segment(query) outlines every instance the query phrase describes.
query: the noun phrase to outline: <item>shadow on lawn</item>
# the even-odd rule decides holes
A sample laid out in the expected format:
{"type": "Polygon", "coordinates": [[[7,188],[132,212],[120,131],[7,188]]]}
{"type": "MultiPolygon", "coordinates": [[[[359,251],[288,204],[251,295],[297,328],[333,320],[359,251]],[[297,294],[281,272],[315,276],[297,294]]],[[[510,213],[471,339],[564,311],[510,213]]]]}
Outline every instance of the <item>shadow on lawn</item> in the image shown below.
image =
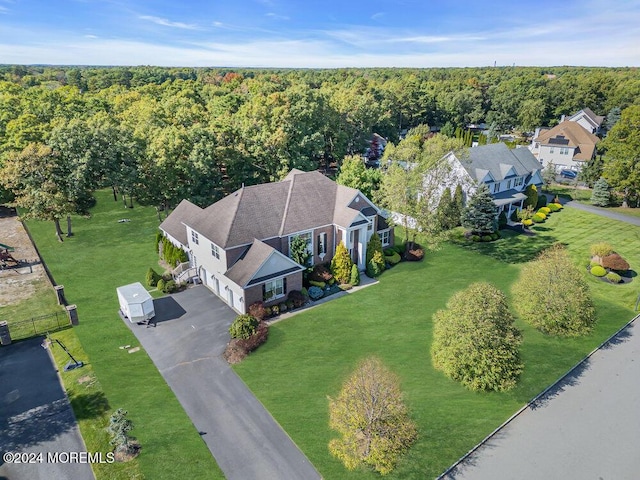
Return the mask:
{"type": "Polygon", "coordinates": [[[503,262],[512,264],[523,263],[533,260],[542,250],[551,246],[557,239],[551,235],[545,234],[539,234],[534,236],[530,236],[510,230],[501,230],[502,239],[492,242],[470,242],[465,239],[457,239],[453,242],[462,247],[494,258],[503,262]]]}
{"type": "Polygon", "coordinates": [[[107,399],[102,391],[84,394],[72,394],[70,397],[70,402],[77,419],[89,419],[101,416],[110,409],[110,407],[107,399]]]}

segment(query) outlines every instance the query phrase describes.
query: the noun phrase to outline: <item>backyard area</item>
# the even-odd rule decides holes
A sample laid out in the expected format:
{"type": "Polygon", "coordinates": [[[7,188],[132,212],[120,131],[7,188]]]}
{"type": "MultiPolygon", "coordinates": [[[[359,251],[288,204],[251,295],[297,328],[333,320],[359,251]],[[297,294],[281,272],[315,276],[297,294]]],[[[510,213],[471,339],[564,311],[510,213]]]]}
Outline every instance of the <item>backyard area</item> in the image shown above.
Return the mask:
{"type": "MultiPolygon", "coordinates": [[[[78,358],[88,364],[84,368],[61,374],[89,451],[107,452],[111,449],[104,429],[113,410],[123,408],[129,412],[128,417],[135,424],[131,434],[138,440],[142,448],[139,457],[125,464],[99,465],[94,469],[98,480],[142,478],[165,479],[173,478],[214,479],[223,477],[214,459],[176,398],[144,350],[129,353],[121,346],[139,346],[135,337],[118,316],[116,287],[137,281],[143,282],[148,267],[158,265],[153,240],[159,222],[154,208],[137,207],[124,210],[120,202],[114,202],[110,191],[100,191],[96,193],[97,205],[91,210],[91,218],[73,217],[74,235],[60,244],[56,239],[52,222],[29,221],[28,226],[42,255],[57,283],[64,284],[67,300],[77,305],[81,325],[55,334],[78,358]],[[129,222],[117,222],[124,217],[129,222]]],[[[66,363],[65,353],[53,348],[59,365],[66,363]]]]}
{"type": "MultiPolygon", "coordinates": [[[[561,338],[546,336],[521,321],[516,321],[524,337],[521,353],[525,368],[517,387],[506,393],[472,393],[432,368],[430,357],[433,312],[443,307],[450,296],[475,281],[489,281],[505,292],[513,303],[509,290],[520,271],[541,250],[555,242],[565,243],[576,265],[588,264],[590,244],[606,240],[637,269],[640,261],[637,247],[640,237],[637,227],[569,208],[553,214],[544,224],[534,226],[535,237],[508,232],[497,242],[446,244],[438,251],[427,254],[422,263],[403,263],[382,275],[379,283],[352,295],[332,301],[272,326],[267,344],[234,368],[325,478],[365,479],[377,477],[374,473],[361,470],[350,472],[328,452],[327,444],[336,434],[328,429],[328,396],[335,396],[359,359],[372,354],[379,356],[400,377],[406,401],[419,430],[419,439],[389,478],[435,478],[518,409],[549,385],[634,316],[633,309],[640,286],[637,279],[626,285],[607,284],[585,273],[597,307],[598,321],[592,334],[579,338],[561,338]]],[[[534,284],[530,294],[537,294],[534,284]]]]}

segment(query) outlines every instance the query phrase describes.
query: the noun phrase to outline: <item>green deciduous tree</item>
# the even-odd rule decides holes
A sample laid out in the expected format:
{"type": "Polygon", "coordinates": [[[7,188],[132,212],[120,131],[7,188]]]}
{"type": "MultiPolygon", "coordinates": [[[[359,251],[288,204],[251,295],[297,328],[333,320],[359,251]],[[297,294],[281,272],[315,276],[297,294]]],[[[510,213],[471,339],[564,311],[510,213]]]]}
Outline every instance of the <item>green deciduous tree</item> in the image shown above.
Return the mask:
{"type": "Polygon", "coordinates": [[[356,155],[351,155],[345,157],[340,168],[336,181],[338,184],[357,189],[361,191],[367,198],[371,199],[374,192],[378,190],[381,180],[382,175],[380,169],[367,168],[361,158],[356,155]]]}
{"type": "Polygon", "coordinates": [[[340,434],[340,438],[330,440],[329,445],[330,452],[344,463],[347,469],[353,470],[361,466],[369,467],[384,475],[392,471],[401,455],[405,453],[417,438],[417,428],[409,417],[407,408],[403,401],[398,378],[378,359],[374,357],[362,361],[346,382],[336,399],[329,398],[329,426],[340,434]]]}
{"type": "Polygon", "coordinates": [[[475,283],[453,295],[447,304],[447,309],[437,311],[434,317],[434,329],[431,355],[434,367],[442,371],[448,376],[472,390],[491,390],[502,391],[514,387],[523,367],[519,357],[519,347],[521,343],[521,335],[514,325],[514,320],[508,308],[505,295],[493,285],[486,283],[475,283]]]}
{"type": "Polygon", "coordinates": [[[610,131],[603,142],[603,147],[607,149],[604,161],[603,175],[614,189],[622,193],[623,197],[623,206],[628,206],[630,200],[640,195],[640,105],[634,105],[622,111],[621,118],[610,131]]]}
{"type": "Polygon", "coordinates": [[[348,283],[350,279],[352,268],[354,264],[344,243],[341,241],[336,248],[336,252],[331,262],[331,272],[339,283],[348,283]]]}
{"type": "Polygon", "coordinates": [[[591,203],[596,206],[605,207],[609,205],[611,200],[611,196],[608,183],[605,178],[601,177],[594,185],[591,198],[591,203]]]}
{"type": "Polygon", "coordinates": [[[528,264],[522,271],[512,290],[515,301],[515,308],[520,317],[544,333],[553,335],[572,336],[583,335],[590,332],[596,320],[594,306],[590,295],[588,286],[583,277],[583,273],[574,266],[566,250],[558,244],[540,254],[536,260],[528,264]]]}
{"type": "Polygon", "coordinates": [[[463,227],[473,232],[480,234],[491,234],[497,230],[497,207],[494,203],[488,188],[486,184],[482,183],[471,197],[468,202],[462,213],[461,222],[463,227]]]}

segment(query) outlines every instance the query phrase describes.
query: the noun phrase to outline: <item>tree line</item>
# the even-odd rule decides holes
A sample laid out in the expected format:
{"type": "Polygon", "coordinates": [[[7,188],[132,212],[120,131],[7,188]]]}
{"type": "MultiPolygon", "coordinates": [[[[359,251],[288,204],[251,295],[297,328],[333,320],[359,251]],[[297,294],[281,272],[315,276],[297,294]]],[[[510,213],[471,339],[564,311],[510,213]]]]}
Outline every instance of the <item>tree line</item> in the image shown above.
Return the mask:
{"type": "Polygon", "coordinates": [[[47,187],[39,195],[38,217],[56,220],[70,213],[86,213],[93,189],[109,187],[130,206],[133,199],[166,211],[184,198],[204,207],[241,186],[277,180],[292,168],[308,170],[340,164],[345,156],[362,153],[374,131],[396,143],[401,133],[419,125],[436,125],[453,132],[471,123],[486,122],[493,134],[518,129],[528,132],[537,126],[556,122],[559,116],[587,107],[599,114],[627,108],[640,98],[640,74],[633,68],[473,68],[293,70],[283,69],[241,70],[202,68],[120,67],[113,68],[0,66],[0,166],[3,170],[4,201],[17,192],[16,203],[34,200],[20,197],[23,191],[34,197],[34,186],[43,186],[41,165],[50,170],[47,187]],[[11,172],[22,172],[20,178],[8,179],[11,172]]]}

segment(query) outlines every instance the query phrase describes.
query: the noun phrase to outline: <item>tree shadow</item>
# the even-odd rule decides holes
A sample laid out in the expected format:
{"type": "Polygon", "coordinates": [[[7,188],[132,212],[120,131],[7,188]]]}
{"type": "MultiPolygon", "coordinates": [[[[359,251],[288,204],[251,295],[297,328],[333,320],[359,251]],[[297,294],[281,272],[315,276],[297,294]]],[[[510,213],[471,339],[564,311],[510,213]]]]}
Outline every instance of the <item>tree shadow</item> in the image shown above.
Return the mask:
{"type": "Polygon", "coordinates": [[[490,256],[500,261],[511,264],[524,263],[528,262],[536,258],[541,251],[550,246],[558,240],[554,237],[549,235],[537,235],[533,236],[527,235],[523,232],[519,232],[512,230],[501,230],[502,238],[496,241],[490,242],[470,242],[465,239],[455,240],[454,243],[466,249],[490,256]]]}
{"type": "Polygon", "coordinates": [[[110,410],[110,406],[106,397],[102,391],[84,394],[73,394],[70,398],[70,402],[78,420],[85,419],[89,419],[101,416],[106,412],[110,410]]]}
{"type": "Polygon", "coordinates": [[[590,359],[587,358],[577,365],[543,393],[530,402],[529,407],[532,410],[536,410],[544,407],[552,400],[558,396],[568,388],[576,385],[579,379],[590,367],[590,359]]]}

